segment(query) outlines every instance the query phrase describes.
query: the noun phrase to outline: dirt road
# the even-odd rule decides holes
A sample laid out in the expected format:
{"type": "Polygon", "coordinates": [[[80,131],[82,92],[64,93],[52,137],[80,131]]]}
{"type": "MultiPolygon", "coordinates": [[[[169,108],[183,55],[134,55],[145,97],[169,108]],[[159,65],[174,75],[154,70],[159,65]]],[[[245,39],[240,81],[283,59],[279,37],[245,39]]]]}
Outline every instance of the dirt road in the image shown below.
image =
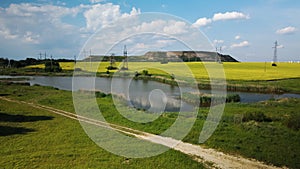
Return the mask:
{"type": "Polygon", "coordinates": [[[185,154],[190,155],[194,159],[200,162],[205,164],[209,168],[222,168],[226,169],[230,168],[256,169],[254,168],[265,169],[274,169],[279,168],[273,166],[267,165],[261,162],[251,159],[247,159],[243,157],[238,156],[234,156],[222,153],[213,149],[207,149],[200,146],[184,142],[170,138],[152,134],[136,130],[122,126],[108,123],[92,119],[77,115],[76,114],[57,109],[47,106],[31,103],[23,101],[14,100],[4,97],[0,97],[1,100],[3,100],[20,104],[24,104],[29,105],[38,109],[46,110],[47,111],[67,117],[72,119],[77,120],[102,127],[107,127],[108,125],[114,130],[130,135],[134,136],[141,139],[147,140],[151,142],[159,144],[172,148],[185,154]],[[175,147],[172,145],[177,144],[175,147]]]}

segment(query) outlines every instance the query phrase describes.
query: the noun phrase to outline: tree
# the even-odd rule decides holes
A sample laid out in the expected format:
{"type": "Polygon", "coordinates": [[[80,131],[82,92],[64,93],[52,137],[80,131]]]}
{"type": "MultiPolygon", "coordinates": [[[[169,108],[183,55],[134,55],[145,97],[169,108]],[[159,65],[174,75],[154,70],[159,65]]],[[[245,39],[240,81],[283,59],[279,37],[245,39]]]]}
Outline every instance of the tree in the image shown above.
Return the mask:
{"type": "Polygon", "coordinates": [[[61,66],[60,68],[59,62],[55,62],[57,61],[49,60],[51,61],[46,61],[45,64],[45,71],[48,72],[61,72],[62,70],[61,66]]]}

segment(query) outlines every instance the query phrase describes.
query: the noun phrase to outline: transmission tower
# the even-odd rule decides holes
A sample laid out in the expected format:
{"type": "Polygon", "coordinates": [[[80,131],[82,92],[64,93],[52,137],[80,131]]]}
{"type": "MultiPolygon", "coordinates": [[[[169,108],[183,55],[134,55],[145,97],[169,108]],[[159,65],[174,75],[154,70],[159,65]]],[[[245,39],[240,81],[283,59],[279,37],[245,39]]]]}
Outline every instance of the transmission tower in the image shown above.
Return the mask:
{"type": "Polygon", "coordinates": [[[118,69],[115,65],[115,59],[114,58],[115,54],[113,53],[111,53],[110,60],[110,66],[107,67],[107,70],[114,70],[118,69]]]}
{"type": "Polygon", "coordinates": [[[277,52],[278,42],[276,41],[275,40],[274,47],[271,48],[274,48],[274,53],[272,66],[277,66],[276,62],[277,64],[277,52]]]}
{"type": "Polygon", "coordinates": [[[51,66],[51,70],[53,70],[53,63],[52,62],[53,58],[51,54],[50,56],[51,60],[50,58],[51,66]]]}
{"type": "Polygon", "coordinates": [[[39,56],[38,60],[42,60],[42,53],[41,52],[38,54],[39,56]]]}
{"type": "Polygon", "coordinates": [[[11,61],[12,60],[8,59],[8,63],[7,68],[11,68],[11,61]]]}
{"type": "Polygon", "coordinates": [[[127,53],[128,55],[126,45],[124,45],[123,54],[124,58],[123,62],[123,66],[122,66],[121,70],[128,70],[128,58],[127,53]]]}
{"type": "Polygon", "coordinates": [[[216,53],[215,62],[219,63],[223,63],[221,61],[221,56],[220,58],[221,51],[222,53],[222,47],[221,47],[218,49],[218,47],[216,47],[216,53]],[[220,52],[219,54],[218,51],[219,49],[219,53],[220,52]]]}

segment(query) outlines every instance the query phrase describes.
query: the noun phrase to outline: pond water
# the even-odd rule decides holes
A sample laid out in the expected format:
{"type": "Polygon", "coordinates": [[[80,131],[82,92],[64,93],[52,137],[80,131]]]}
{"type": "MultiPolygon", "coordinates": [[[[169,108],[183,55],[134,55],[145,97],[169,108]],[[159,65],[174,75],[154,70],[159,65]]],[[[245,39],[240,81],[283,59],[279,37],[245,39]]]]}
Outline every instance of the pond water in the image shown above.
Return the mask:
{"type": "MultiPolygon", "coordinates": [[[[182,87],[180,88],[157,82],[153,81],[137,80],[133,80],[126,78],[113,78],[113,86],[112,83],[112,78],[92,77],[77,77],[73,80],[76,85],[73,84],[74,90],[84,89],[85,90],[98,90],[107,93],[123,93],[127,92],[130,93],[130,99],[134,102],[142,104],[145,100],[149,100],[151,94],[155,89],[158,93],[163,93],[170,100],[175,104],[176,98],[180,97],[180,91],[181,93],[192,91],[193,89],[186,87],[182,87]]],[[[32,85],[37,84],[44,86],[50,86],[58,88],[63,90],[67,90],[71,91],[72,87],[73,77],[33,76],[35,77],[17,76],[0,76],[0,78],[18,78],[22,77],[29,78],[28,82],[32,85]]],[[[272,99],[276,99],[288,97],[289,98],[300,98],[300,94],[293,94],[289,93],[279,94],[252,93],[242,92],[234,92],[228,91],[227,94],[239,94],[241,98],[241,103],[250,103],[262,101],[272,99]]],[[[192,108],[189,104],[183,102],[185,108],[183,109],[188,110],[192,108]]],[[[210,90],[200,90],[200,92],[205,93],[210,93],[210,90]]],[[[153,98],[154,101],[160,98],[153,98]]],[[[137,104],[136,107],[140,107],[137,104]]],[[[147,105],[149,103],[144,103],[147,105]]]]}

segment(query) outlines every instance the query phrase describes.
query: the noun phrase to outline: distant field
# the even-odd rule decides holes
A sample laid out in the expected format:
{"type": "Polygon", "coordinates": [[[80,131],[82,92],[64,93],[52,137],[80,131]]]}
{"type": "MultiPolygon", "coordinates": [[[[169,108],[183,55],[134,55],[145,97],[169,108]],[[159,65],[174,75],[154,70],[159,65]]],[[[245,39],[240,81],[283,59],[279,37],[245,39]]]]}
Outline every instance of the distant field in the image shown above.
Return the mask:
{"type": "MultiPolygon", "coordinates": [[[[172,73],[179,78],[186,78],[192,74],[183,71],[186,65],[190,68],[194,76],[198,79],[208,79],[208,75],[206,67],[212,67],[208,72],[215,72],[219,67],[223,67],[227,80],[271,80],[291,78],[300,78],[300,63],[278,63],[278,67],[272,67],[270,63],[252,62],[238,63],[230,62],[226,62],[221,65],[213,66],[217,63],[213,63],[205,62],[207,63],[197,62],[186,62],[182,63],[174,62],[170,62],[167,64],[161,64],[158,62],[129,62],[129,72],[141,71],[147,69],[150,74],[168,74],[161,70],[166,70],[172,73]]],[[[99,66],[99,62],[77,62],[79,63],[75,66],[88,71],[107,72],[106,67],[110,64],[107,62],[102,62],[99,66]]],[[[74,62],[62,62],[60,64],[64,70],[74,70],[74,62]]],[[[44,65],[35,65],[29,67],[33,68],[43,68],[44,65]]],[[[213,76],[218,76],[218,74],[213,74],[213,76]]],[[[121,63],[117,63],[117,65],[121,65],[121,63]]],[[[217,72],[221,72],[219,69],[217,72]]]]}

